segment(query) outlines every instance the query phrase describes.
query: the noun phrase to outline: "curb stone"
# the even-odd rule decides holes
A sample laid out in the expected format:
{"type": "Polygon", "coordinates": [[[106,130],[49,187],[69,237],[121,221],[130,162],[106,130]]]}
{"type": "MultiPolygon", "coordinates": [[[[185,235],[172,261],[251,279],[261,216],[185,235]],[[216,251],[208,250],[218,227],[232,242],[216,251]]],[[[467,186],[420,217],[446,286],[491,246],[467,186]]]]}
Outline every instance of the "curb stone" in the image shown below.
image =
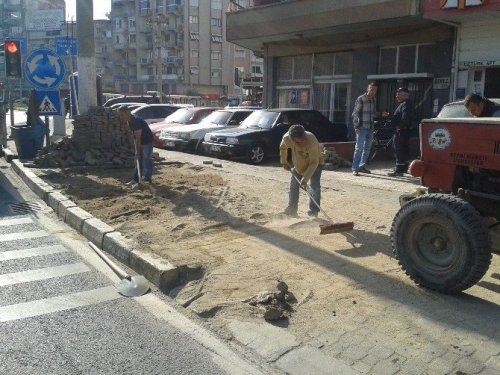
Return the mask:
{"type": "Polygon", "coordinates": [[[156,286],[163,290],[173,287],[179,276],[179,268],[157,255],[143,250],[132,250],[135,244],[133,240],[128,239],[108,225],[81,208],[67,197],[46,183],[33,172],[26,169],[19,160],[12,160],[11,165],[13,170],[26,184],[32,190],[54,210],[61,219],[88,239],[138,273],[143,275],[156,286]]]}

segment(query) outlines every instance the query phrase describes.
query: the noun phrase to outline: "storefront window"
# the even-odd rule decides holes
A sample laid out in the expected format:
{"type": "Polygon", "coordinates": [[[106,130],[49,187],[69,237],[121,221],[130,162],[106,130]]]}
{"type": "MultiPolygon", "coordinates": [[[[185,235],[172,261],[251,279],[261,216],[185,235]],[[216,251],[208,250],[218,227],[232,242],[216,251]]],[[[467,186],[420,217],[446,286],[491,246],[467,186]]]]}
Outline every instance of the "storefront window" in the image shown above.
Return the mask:
{"type": "Polygon", "coordinates": [[[342,53],[336,53],[335,56],[335,65],[334,74],[337,75],[347,75],[352,74],[352,53],[350,52],[346,52],[342,53]]]}
{"type": "Polygon", "coordinates": [[[293,79],[298,80],[306,80],[311,78],[311,71],[312,67],[311,60],[311,56],[298,56],[294,58],[294,60],[293,79]]]}
{"type": "Polygon", "coordinates": [[[317,76],[332,76],[333,74],[333,70],[334,56],[336,56],[332,53],[330,54],[319,54],[315,55],[314,66],[314,75],[317,76]]]}
{"type": "Polygon", "coordinates": [[[415,73],[416,50],[416,46],[406,46],[399,48],[398,65],[398,72],[396,72],[400,74],[407,73],[415,73]]]}
{"type": "Polygon", "coordinates": [[[397,53],[397,48],[382,48],[380,52],[380,56],[379,73],[382,74],[394,74],[396,69],[397,53]]]}

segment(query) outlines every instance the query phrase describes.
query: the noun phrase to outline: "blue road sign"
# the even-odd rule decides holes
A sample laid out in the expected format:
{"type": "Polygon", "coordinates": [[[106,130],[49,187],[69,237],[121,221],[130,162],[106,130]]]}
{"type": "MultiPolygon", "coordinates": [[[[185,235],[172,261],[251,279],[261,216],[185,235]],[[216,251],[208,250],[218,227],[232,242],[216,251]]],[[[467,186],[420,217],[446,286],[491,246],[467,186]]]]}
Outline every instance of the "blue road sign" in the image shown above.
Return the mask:
{"type": "Polygon", "coordinates": [[[29,56],[26,59],[24,65],[25,78],[34,86],[40,89],[47,90],[55,88],[61,84],[65,76],[65,66],[63,60],[54,51],[46,49],[39,49],[31,52],[29,56]]]}
{"type": "Polygon", "coordinates": [[[55,38],[56,42],[56,53],[62,56],[67,55],[77,56],[77,39],[73,37],[74,38],[68,37],[57,37],[55,38]]]}
{"type": "Polygon", "coordinates": [[[43,115],[47,116],[54,115],[62,115],[61,108],[60,93],[58,90],[46,91],[40,91],[36,90],[36,94],[35,94],[37,106],[38,106],[39,115],[43,115]]]}

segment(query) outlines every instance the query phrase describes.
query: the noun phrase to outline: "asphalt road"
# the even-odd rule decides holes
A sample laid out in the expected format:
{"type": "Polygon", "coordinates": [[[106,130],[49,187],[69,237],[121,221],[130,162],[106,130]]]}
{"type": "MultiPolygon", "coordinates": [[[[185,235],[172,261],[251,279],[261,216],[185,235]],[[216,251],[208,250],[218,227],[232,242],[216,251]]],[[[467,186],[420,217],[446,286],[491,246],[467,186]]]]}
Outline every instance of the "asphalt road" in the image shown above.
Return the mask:
{"type": "Polygon", "coordinates": [[[180,314],[156,291],[138,298],[127,298],[120,295],[114,286],[118,279],[93,252],[82,238],[54,217],[51,210],[26,189],[1,159],[0,164],[0,374],[79,374],[83,373],[102,374],[177,374],[266,373],[226,346],[223,342],[180,314]]]}

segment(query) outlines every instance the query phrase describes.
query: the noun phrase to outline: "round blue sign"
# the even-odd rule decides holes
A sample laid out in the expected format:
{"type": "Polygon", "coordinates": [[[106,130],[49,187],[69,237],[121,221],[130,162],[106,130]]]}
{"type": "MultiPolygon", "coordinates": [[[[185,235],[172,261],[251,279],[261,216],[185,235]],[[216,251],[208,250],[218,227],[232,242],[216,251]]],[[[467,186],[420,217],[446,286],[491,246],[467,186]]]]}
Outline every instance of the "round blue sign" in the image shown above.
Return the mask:
{"type": "Polygon", "coordinates": [[[58,54],[51,50],[47,49],[39,49],[31,52],[24,64],[24,69],[25,77],[31,84],[37,88],[45,90],[55,88],[61,84],[65,77],[65,66],[63,61],[58,54]]]}

